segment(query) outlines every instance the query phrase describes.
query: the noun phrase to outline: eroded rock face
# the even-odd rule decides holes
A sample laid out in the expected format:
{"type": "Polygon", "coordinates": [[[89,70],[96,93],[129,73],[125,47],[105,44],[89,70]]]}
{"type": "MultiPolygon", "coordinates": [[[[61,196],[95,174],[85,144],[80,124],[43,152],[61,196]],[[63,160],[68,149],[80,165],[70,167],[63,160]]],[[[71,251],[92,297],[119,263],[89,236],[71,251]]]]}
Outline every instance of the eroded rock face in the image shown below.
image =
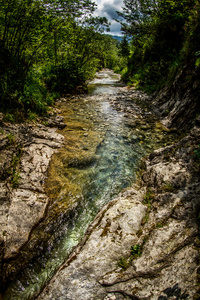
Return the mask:
{"type": "Polygon", "coordinates": [[[145,162],[146,169],[143,175],[140,184],[122,193],[114,200],[108,204],[101,210],[88,230],[84,239],[71,255],[67,262],[60,269],[38,299],[85,299],[105,300],[112,299],[156,299],[193,299],[198,290],[197,280],[197,273],[199,273],[199,246],[197,216],[199,210],[200,196],[199,173],[199,163],[193,154],[199,143],[199,128],[195,128],[190,135],[176,144],[153,152],[145,162]]]}
{"type": "Polygon", "coordinates": [[[0,158],[1,172],[0,195],[0,209],[1,219],[0,217],[1,238],[4,242],[3,255],[4,259],[13,257],[17,253],[19,249],[27,240],[32,229],[39,221],[43,216],[48,202],[48,198],[44,192],[44,181],[51,157],[56,150],[62,146],[63,138],[60,134],[56,133],[57,128],[51,128],[41,125],[34,126],[29,124],[9,125],[3,124],[1,129],[0,158]]]}
{"type": "Polygon", "coordinates": [[[177,75],[172,85],[170,86],[167,85],[161,90],[159,92],[153,100],[152,102],[152,106],[159,115],[163,124],[169,128],[174,128],[178,129],[182,131],[190,129],[194,126],[195,120],[200,111],[199,98],[199,89],[200,85],[199,70],[191,70],[191,66],[185,65],[177,75]]]}

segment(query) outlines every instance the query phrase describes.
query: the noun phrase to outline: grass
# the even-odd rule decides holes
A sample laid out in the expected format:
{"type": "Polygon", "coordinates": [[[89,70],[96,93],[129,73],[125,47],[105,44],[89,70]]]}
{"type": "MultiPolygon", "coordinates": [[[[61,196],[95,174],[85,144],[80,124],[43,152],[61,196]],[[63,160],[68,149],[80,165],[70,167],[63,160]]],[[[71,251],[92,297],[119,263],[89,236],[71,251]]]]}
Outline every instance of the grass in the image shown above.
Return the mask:
{"type": "Polygon", "coordinates": [[[131,246],[131,255],[135,258],[141,255],[141,250],[142,250],[140,245],[136,244],[137,245],[131,246]]]}
{"type": "Polygon", "coordinates": [[[29,111],[28,115],[28,119],[29,121],[33,121],[37,120],[38,116],[39,115],[35,112],[33,112],[29,111]]]}
{"type": "Polygon", "coordinates": [[[148,222],[150,210],[151,210],[151,204],[155,198],[155,193],[150,189],[148,189],[144,196],[143,203],[143,204],[147,205],[147,210],[145,215],[142,221],[142,225],[143,225],[148,222]]]}
{"type": "Polygon", "coordinates": [[[165,227],[166,221],[167,220],[163,220],[161,221],[156,224],[156,228],[162,228],[164,225],[165,227]]]}
{"type": "Polygon", "coordinates": [[[16,122],[16,118],[14,114],[12,113],[6,113],[4,117],[4,121],[12,123],[16,122]]]}
{"type": "Polygon", "coordinates": [[[151,205],[152,202],[155,198],[155,193],[150,189],[148,189],[144,196],[143,203],[143,204],[150,205],[151,205]]]}
{"type": "Polygon", "coordinates": [[[12,159],[8,168],[5,170],[0,179],[2,180],[6,180],[10,183],[13,188],[17,188],[19,186],[19,182],[21,177],[20,176],[19,166],[22,153],[21,154],[21,150],[19,146],[15,146],[18,147],[16,153],[12,155],[12,159]]]}
{"type": "Polygon", "coordinates": [[[133,260],[134,259],[139,257],[140,255],[141,257],[142,251],[142,246],[141,246],[137,244],[133,246],[131,246],[130,252],[130,256],[128,257],[121,257],[118,262],[118,267],[119,267],[123,270],[125,271],[131,264],[133,260]]]}
{"type": "Polygon", "coordinates": [[[11,184],[13,188],[17,188],[19,186],[19,182],[21,178],[20,175],[19,171],[13,170],[13,173],[11,179],[11,184]]]}
{"type": "Polygon", "coordinates": [[[10,178],[10,182],[13,188],[17,188],[19,184],[19,181],[21,177],[20,178],[19,166],[20,160],[22,153],[21,155],[21,150],[19,149],[17,153],[14,155],[13,156],[9,172],[11,176],[10,178]]]}
{"type": "Polygon", "coordinates": [[[15,145],[16,144],[16,140],[14,134],[10,133],[7,135],[8,140],[10,144],[15,145]]]}
{"type": "Polygon", "coordinates": [[[125,271],[130,265],[130,263],[129,258],[127,258],[121,257],[118,262],[118,265],[121,269],[125,271]]]}

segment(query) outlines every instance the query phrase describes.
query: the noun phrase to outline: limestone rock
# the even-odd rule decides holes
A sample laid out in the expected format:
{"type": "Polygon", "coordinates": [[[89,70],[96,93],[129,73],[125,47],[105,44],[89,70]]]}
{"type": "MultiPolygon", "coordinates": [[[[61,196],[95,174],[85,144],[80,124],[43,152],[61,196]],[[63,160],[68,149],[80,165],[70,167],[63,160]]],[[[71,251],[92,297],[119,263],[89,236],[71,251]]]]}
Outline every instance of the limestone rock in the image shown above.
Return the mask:
{"type": "Polygon", "coordinates": [[[14,125],[7,125],[1,128],[4,133],[1,137],[0,163],[1,169],[0,174],[1,178],[0,187],[0,222],[1,238],[4,242],[4,258],[10,258],[16,255],[21,246],[27,242],[30,233],[32,229],[42,218],[49,200],[44,191],[44,183],[47,170],[52,156],[55,151],[62,146],[63,141],[63,137],[56,132],[56,128],[49,128],[43,125],[19,124],[14,125]],[[4,149],[6,144],[9,149],[4,149]]]}
{"type": "Polygon", "coordinates": [[[52,299],[56,298],[69,299],[102,299],[107,295],[106,291],[98,282],[101,278],[102,275],[112,270],[119,269],[117,264],[122,255],[126,255],[130,252],[130,248],[136,241],[136,234],[140,227],[141,221],[145,214],[146,208],[142,203],[142,194],[135,189],[131,189],[122,194],[116,199],[107,204],[97,216],[88,231],[86,235],[88,238],[87,242],[85,243],[76,259],[67,267],[63,266],[61,270],[53,281],[49,290],[48,294],[44,293],[39,299],[52,299]]]}
{"type": "Polygon", "coordinates": [[[114,299],[118,300],[125,299],[148,299],[152,300],[171,299],[193,299],[198,290],[199,246],[197,216],[200,200],[199,176],[195,168],[195,159],[193,154],[199,142],[199,136],[197,128],[193,133],[174,145],[163,148],[153,152],[146,161],[146,170],[143,175],[140,185],[126,191],[108,204],[101,210],[89,228],[83,240],[50,282],[38,299],[68,299],[73,300],[77,299],[100,300],[114,299]],[[139,252],[131,252],[131,246],[139,252]]]}
{"type": "Polygon", "coordinates": [[[14,190],[10,198],[10,205],[7,217],[7,221],[4,227],[1,223],[1,227],[6,233],[6,246],[4,258],[8,258],[17,253],[19,249],[28,239],[30,232],[35,224],[37,224],[44,214],[48,200],[47,196],[43,194],[36,193],[32,191],[22,189],[14,190]]]}

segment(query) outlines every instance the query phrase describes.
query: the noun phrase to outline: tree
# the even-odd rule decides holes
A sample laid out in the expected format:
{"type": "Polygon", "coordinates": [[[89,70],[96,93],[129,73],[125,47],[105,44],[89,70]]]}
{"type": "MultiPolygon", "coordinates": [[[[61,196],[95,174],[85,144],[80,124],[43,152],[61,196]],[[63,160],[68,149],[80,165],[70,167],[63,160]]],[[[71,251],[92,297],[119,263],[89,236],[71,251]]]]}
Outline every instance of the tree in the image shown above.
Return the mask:
{"type": "Polygon", "coordinates": [[[130,35],[132,39],[131,43],[132,47],[131,52],[132,54],[128,62],[128,70],[123,77],[127,80],[132,76],[137,83],[142,87],[147,86],[153,91],[156,87],[160,88],[166,81],[166,77],[178,66],[181,58],[181,53],[185,39],[185,32],[184,28],[192,15],[193,8],[198,1],[194,0],[182,0],[180,1],[168,0],[146,1],[138,0],[124,0],[125,6],[122,13],[120,14],[124,19],[120,21],[122,25],[122,29],[125,33],[130,35]]]}
{"type": "Polygon", "coordinates": [[[120,44],[120,52],[123,57],[128,57],[130,53],[130,48],[129,50],[130,46],[129,48],[129,43],[126,36],[124,35],[123,39],[120,44]]]}
{"type": "Polygon", "coordinates": [[[149,29],[147,25],[152,18],[152,17],[155,13],[158,5],[156,0],[124,0],[124,3],[123,12],[117,12],[120,17],[122,18],[121,20],[117,20],[121,25],[121,29],[125,34],[126,35],[132,36],[134,35],[141,34],[141,32],[145,32],[145,33],[150,30],[149,29]]]}
{"type": "MultiPolygon", "coordinates": [[[[65,52],[69,54],[69,43],[67,43],[67,36],[70,36],[72,45],[77,38],[75,34],[79,34],[80,29],[75,31],[72,27],[72,23],[76,30],[81,23],[82,28],[92,27],[95,30],[100,30],[104,25],[108,26],[106,18],[91,18],[96,6],[91,0],[0,0],[0,43],[1,47],[0,52],[0,70],[1,74],[0,85],[0,99],[2,105],[16,106],[20,105],[25,108],[34,106],[34,102],[29,98],[33,97],[27,91],[24,95],[24,89],[30,79],[31,70],[35,64],[41,63],[45,59],[54,63],[54,67],[63,68],[64,64],[65,52]],[[64,46],[67,49],[63,50],[64,46]]],[[[80,54],[76,48],[73,59],[68,56],[70,62],[77,60],[80,62],[80,54]]],[[[70,49],[74,47],[70,44],[70,49]]]]}

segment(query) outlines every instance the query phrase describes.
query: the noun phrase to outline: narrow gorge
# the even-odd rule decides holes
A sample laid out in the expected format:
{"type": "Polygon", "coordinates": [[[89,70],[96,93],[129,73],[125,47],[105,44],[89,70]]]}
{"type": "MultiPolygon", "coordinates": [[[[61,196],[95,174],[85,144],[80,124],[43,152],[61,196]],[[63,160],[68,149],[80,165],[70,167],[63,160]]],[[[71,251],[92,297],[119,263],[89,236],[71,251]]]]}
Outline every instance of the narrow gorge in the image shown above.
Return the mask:
{"type": "Polygon", "coordinates": [[[184,128],[184,122],[177,118],[176,112],[171,109],[172,104],[162,108],[162,101],[167,93],[150,96],[138,90],[123,85],[120,81],[120,76],[107,68],[96,74],[95,79],[87,85],[90,93],[64,97],[59,99],[47,118],[43,118],[36,123],[10,124],[4,122],[1,115],[0,155],[1,173],[0,191],[1,231],[1,279],[2,299],[41,299],[102,300],[145,299],[159,300],[170,299],[199,299],[199,252],[200,248],[199,233],[199,207],[200,199],[199,168],[200,120],[190,116],[189,125],[184,128]],[[161,111],[166,111],[170,108],[173,113],[164,116],[161,111]],[[178,120],[181,127],[173,128],[178,120]]]}

